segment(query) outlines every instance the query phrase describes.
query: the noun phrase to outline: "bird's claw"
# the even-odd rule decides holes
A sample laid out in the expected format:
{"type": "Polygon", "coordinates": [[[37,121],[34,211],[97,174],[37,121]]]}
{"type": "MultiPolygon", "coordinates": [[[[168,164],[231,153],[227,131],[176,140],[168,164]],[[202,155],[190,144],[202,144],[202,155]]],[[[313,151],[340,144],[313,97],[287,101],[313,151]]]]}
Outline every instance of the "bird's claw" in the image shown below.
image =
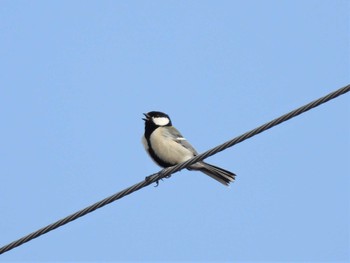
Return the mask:
{"type": "MultiPolygon", "coordinates": [[[[162,170],[160,173],[149,175],[151,176],[146,176],[145,179],[147,182],[151,181],[154,177],[155,176],[161,176],[168,170],[166,169],[162,170]]],[[[156,185],[153,187],[157,187],[159,186],[159,182],[160,180],[163,181],[163,178],[166,178],[167,179],[171,177],[171,174],[170,174],[162,178],[155,181],[156,185]]]]}
{"type": "MultiPolygon", "coordinates": [[[[150,181],[154,178],[154,176],[158,175],[157,174],[153,174],[149,176],[147,176],[145,177],[145,181],[149,182],[150,181]]],[[[155,181],[156,185],[153,187],[158,187],[159,183],[159,180],[163,180],[164,179],[159,179],[155,181]]]]}

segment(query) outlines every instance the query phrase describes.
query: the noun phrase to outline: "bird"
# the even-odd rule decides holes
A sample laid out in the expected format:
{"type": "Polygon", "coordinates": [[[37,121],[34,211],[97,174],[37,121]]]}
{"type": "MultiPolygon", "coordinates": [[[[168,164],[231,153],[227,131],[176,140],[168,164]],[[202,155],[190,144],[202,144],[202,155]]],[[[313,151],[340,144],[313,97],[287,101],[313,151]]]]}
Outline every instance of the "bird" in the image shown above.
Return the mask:
{"type": "MultiPolygon", "coordinates": [[[[158,111],[151,111],[143,114],[146,118],[142,118],[145,122],[145,129],[144,134],[142,137],[142,142],[146,151],[154,162],[161,167],[166,168],[186,161],[198,154],[194,148],[172,124],[170,117],[165,113],[158,111]]],[[[187,167],[188,170],[193,170],[202,172],[226,186],[235,180],[236,175],[231,172],[203,161],[200,161],[187,167]]]]}

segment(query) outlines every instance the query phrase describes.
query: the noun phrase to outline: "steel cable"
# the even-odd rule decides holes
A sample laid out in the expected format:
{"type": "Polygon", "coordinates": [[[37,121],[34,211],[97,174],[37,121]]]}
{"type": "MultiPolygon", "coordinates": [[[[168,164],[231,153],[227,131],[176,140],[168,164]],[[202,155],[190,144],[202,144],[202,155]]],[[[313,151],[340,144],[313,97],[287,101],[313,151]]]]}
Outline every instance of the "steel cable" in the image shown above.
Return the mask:
{"type": "Polygon", "coordinates": [[[256,135],[286,121],[320,105],[345,93],[350,91],[350,84],[327,95],[309,103],[284,115],[269,122],[241,135],[220,145],[194,157],[187,161],[169,168],[164,169],[159,172],[147,177],[142,181],[115,194],[100,201],[51,224],[6,245],[0,248],[0,255],[31,240],[36,238],[53,230],[79,218],[123,197],[141,189],[166,177],[168,177],[172,174],[185,168],[194,163],[202,160],[217,153],[256,135]]]}

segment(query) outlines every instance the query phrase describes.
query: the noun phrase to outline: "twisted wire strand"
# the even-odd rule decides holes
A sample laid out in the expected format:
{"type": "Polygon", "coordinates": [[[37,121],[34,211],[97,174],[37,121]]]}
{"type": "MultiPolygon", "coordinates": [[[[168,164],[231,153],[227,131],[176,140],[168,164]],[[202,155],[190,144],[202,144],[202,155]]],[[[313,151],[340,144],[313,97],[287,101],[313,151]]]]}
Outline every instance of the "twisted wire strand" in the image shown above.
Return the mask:
{"type": "Polygon", "coordinates": [[[222,144],[207,151],[192,158],[187,161],[182,163],[163,170],[164,172],[159,175],[157,175],[158,179],[163,178],[182,169],[187,167],[192,164],[195,163],[226,149],[258,134],[286,121],[318,106],[350,91],[350,85],[347,85],[325,96],[311,102],[294,110],[275,119],[256,128],[230,140],[222,144]]]}
{"type": "Polygon", "coordinates": [[[2,254],[29,241],[49,232],[79,218],[123,197],[141,189],[164,178],[193,164],[228,148],[271,128],[303,113],[324,103],[350,91],[350,84],[327,95],[305,105],[267,123],[258,127],[222,144],[194,157],[185,162],[179,164],[162,170],[159,172],[145,178],[146,179],[100,201],[51,224],[6,245],[0,248],[0,254],[2,254]]]}

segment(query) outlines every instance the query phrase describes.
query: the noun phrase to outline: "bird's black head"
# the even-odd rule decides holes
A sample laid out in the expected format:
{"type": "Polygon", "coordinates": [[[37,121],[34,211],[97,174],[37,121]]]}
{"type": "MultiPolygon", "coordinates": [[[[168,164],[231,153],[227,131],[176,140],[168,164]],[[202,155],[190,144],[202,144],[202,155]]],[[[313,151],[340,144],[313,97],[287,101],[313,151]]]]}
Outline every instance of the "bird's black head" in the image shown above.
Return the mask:
{"type": "Polygon", "coordinates": [[[146,128],[148,126],[154,126],[158,127],[165,126],[170,126],[172,125],[170,117],[166,114],[162,112],[156,111],[150,111],[152,112],[144,113],[145,117],[145,118],[142,119],[145,121],[146,128]]]}
{"type": "Polygon", "coordinates": [[[148,138],[149,138],[153,131],[159,127],[167,126],[171,126],[172,124],[169,116],[166,114],[162,112],[156,111],[150,111],[152,112],[144,113],[145,117],[145,118],[142,119],[145,121],[145,137],[148,138]]]}

